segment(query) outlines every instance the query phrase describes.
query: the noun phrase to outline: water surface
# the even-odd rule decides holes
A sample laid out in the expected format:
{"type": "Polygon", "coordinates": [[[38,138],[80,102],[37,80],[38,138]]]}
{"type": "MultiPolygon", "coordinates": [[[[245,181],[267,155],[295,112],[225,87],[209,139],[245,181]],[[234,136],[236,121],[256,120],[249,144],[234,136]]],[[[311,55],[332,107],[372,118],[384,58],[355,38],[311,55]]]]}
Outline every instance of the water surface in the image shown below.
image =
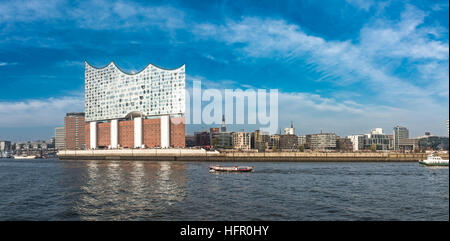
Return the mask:
{"type": "Polygon", "coordinates": [[[353,163],[238,163],[242,165],[255,165],[255,171],[251,173],[208,173],[210,162],[101,161],[21,160],[7,159],[0,159],[0,220],[231,220],[400,220],[449,220],[449,168],[428,168],[420,166],[416,163],[353,163]]]}

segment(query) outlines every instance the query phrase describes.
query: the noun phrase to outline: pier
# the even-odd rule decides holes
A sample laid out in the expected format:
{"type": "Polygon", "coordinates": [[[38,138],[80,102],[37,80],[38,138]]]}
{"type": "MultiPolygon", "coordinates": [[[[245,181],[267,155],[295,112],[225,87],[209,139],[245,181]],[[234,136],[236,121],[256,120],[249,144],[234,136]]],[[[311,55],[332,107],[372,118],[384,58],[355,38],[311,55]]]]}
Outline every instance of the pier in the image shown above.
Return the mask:
{"type": "MultiPolygon", "coordinates": [[[[366,153],[331,153],[309,152],[264,152],[260,153],[248,152],[228,152],[208,151],[201,149],[119,149],[117,150],[63,150],[58,152],[59,159],[64,160],[137,160],[160,161],[199,161],[222,162],[415,162],[428,158],[426,153],[366,153]]],[[[441,156],[448,158],[448,153],[441,156]]]]}

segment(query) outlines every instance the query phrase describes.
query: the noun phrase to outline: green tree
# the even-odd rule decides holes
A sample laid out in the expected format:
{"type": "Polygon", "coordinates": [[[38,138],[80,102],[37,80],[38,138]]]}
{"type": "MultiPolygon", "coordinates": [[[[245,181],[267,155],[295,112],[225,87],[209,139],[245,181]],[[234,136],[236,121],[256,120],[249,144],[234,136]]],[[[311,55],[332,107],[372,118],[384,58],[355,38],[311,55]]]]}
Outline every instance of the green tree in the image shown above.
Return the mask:
{"type": "Polygon", "coordinates": [[[377,149],[376,145],[374,144],[372,144],[370,150],[373,152],[375,152],[377,149]]]}
{"type": "Polygon", "coordinates": [[[220,140],[216,137],[214,138],[213,138],[212,142],[212,146],[215,148],[217,148],[219,141],[220,140]]]}
{"type": "Polygon", "coordinates": [[[304,152],[304,145],[300,145],[298,150],[301,152],[304,152]]]}

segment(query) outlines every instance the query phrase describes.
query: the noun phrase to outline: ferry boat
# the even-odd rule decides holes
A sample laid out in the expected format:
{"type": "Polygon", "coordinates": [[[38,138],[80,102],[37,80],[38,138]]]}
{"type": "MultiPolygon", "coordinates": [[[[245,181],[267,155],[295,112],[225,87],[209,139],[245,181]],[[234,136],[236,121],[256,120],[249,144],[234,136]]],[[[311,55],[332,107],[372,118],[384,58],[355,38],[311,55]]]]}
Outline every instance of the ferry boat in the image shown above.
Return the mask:
{"type": "Polygon", "coordinates": [[[36,156],[34,155],[27,156],[21,155],[23,156],[17,155],[13,155],[14,159],[36,159],[36,156]]]}
{"type": "Polygon", "coordinates": [[[239,166],[227,167],[223,167],[221,166],[218,165],[214,166],[210,166],[210,172],[250,172],[253,170],[253,166],[239,166]]]}
{"type": "Polygon", "coordinates": [[[449,160],[445,160],[443,159],[439,156],[432,154],[430,156],[429,154],[427,158],[428,159],[419,161],[419,164],[429,166],[448,166],[449,164],[449,160]]]}

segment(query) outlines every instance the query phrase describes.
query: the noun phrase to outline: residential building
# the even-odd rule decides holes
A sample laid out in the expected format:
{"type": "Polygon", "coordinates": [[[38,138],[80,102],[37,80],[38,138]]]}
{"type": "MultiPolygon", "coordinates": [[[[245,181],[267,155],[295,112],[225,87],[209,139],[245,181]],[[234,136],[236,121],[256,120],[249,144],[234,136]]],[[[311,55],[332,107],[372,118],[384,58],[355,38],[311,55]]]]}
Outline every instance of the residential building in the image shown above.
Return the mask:
{"type": "Polygon", "coordinates": [[[232,139],[233,147],[234,149],[245,150],[249,150],[251,147],[251,138],[250,133],[246,132],[233,132],[232,135],[232,139]]]}
{"type": "Polygon", "coordinates": [[[359,151],[364,150],[365,139],[365,135],[361,134],[357,134],[359,135],[353,135],[346,137],[349,138],[352,144],[352,150],[355,151],[359,151]]]}
{"type": "Polygon", "coordinates": [[[268,148],[269,149],[279,149],[280,147],[280,139],[281,135],[275,134],[271,135],[269,135],[268,148]]]}
{"type": "Polygon", "coordinates": [[[342,137],[337,137],[336,148],[337,151],[346,152],[352,152],[353,150],[353,144],[350,138],[342,137]]]}

